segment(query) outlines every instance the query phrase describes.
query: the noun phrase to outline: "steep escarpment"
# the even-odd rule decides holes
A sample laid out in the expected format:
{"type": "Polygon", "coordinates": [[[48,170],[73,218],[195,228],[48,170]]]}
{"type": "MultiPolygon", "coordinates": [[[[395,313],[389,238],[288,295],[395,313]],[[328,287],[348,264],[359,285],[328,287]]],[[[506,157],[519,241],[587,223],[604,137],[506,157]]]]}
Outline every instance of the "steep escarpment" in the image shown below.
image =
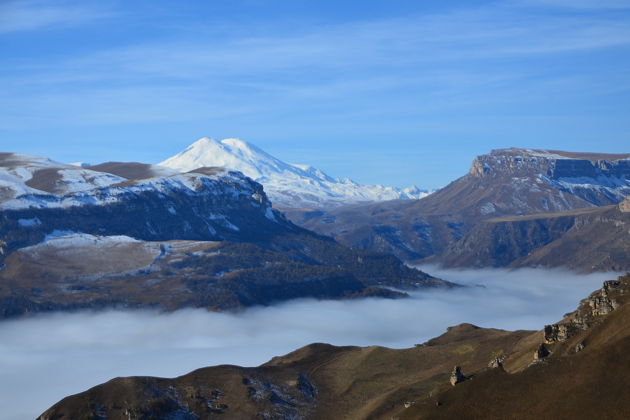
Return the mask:
{"type": "MultiPolygon", "coordinates": [[[[473,161],[469,174],[481,178],[503,178],[504,183],[509,183],[509,178],[516,182],[526,180],[539,184],[545,183],[563,193],[548,198],[542,197],[535,203],[535,194],[521,200],[527,209],[520,210],[525,214],[535,213],[537,203],[544,211],[560,211],[586,207],[585,203],[599,206],[617,203],[625,198],[630,192],[627,179],[630,179],[630,154],[606,154],[582,153],[547,150],[528,150],[513,148],[493,151],[489,154],[480,156],[473,161]]],[[[537,193],[533,187],[531,193],[537,193]]]]}
{"type": "Polygon", "coordinates": [[[127,181],[93,190],[61,195],[45,194],[27,194],[0,204],[0,235],[5,243],[5,255],[14,249],[35,244],[56,231],[79,232],[103,236],[116,235],[125,235],[144,240],[167,240],[176,239],[199,240],[212,240],[263,241],[275,234],[304,231],[288,222],[280,213],[273,210],[260,185],[238,173],[216,169],[212,175],[206,173],[190,173],[138,181],[127,181]]]}
{"type": "Polygon", "coordinates": [[[630,307],[627,302],[630,291],[630,276],[609,281],[580,303],[577,310],[565,315],[564,319],[539,331],[505,331],[464,324],[449,328],[443,335],[411,348],[397,350],[380,347],[339,347],[323,344],[312,344],[255,368],[221,366],[204,368],[174,379],[142,377],[117,378],[79,394],[65,398],[39,417],[43,420],[99,415],[111,419],[181,416],[189,419],[216,418],[277,418],[286,419],[373,418],[377,419],[468,418],[626,418],[630,408],[630,403],[625,396],[630,380],[623,373],[630,360],[627,350],[630,343],[630,307]]]}
{"type": "MultiPolygon", "coordinates": [[[[520,149],[495,150],[474,160],[469,173],[440,190],[422,199],[414,201],[394,201],[329,209],[287,210],[286,215],[299,225],[334,238],[340,242],[353,247],[392,253],[405,260],[419,260],[428,259],[448,265],[508,265],[530,251],[517,248],[508,250],[515,255],[502,255],[503,261],[490,261],[475,254],[481,250],[468,246],[485,227],[478,227],[489,220],[506,217],[554,213],[602,207],[619,203],[630,193],[630,159],[628,154],[615,155],[520,149]]],[[[519,234],[533,247],[553,241],[558,236],[553,231],[565,229],[557,226],[546,232],[529,226],[519,234]],[[527,236],[531,230],[533,237],[527,236]]],[[[585,260],[580,269],[589,270],[592,265],[606,266],[607,262],[585,260]]],[[[495,235],[497,248],[511,240],[509,236],[505,238],[495,235]]],[[[547,265],[564,265],[558,260],[547,265]]],[[[622,267],[630,265],[628,260],[622,267]]]]}

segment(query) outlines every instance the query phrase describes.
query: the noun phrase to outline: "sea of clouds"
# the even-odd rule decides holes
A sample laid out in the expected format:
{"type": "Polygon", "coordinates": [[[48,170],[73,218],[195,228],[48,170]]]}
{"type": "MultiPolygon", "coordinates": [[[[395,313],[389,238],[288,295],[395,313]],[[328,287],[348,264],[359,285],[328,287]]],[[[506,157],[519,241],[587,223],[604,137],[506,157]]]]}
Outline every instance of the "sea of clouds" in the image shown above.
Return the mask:
{"type": "Polygon", "coordinates": [[[63,397],[82,391],[117,376],[149,375],[171,377],[183,374],[200,367],[219,364],[254,366],[313,342],[326,342],[338,345],[380,345],[399,348],[413,346],[443,333],[448,326],[469,322],[480,326],[507,329],[541,329],[543,325],[557,321],[564,313],[574,310],[580,300],[601,286],[601,281],[617,277],[615,273],[599,273],[580,275],[560,270],[522,269],[516,270],[476,270],[454,271],[424,266],[423,270],[439,277],[472,287],[414,292],[409,299],[394,300],[371,298],[348,301],[297,300],[269,307],[257,307],[236,313],[213,313],[202,310],[185,310],[164,314],[148,311],[117,311],[46,314],[25,319],[0,322],[0,396],[1,418],[8,420],[34,418],[63,397]]]}

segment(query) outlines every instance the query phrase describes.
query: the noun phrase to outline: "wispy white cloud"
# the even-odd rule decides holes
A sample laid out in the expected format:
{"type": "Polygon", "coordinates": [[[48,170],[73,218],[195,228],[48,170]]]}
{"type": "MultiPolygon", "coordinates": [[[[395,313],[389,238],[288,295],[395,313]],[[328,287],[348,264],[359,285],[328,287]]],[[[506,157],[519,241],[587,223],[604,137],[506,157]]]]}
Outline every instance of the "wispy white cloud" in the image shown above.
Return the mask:
{"type": "Polygon", "coordinates": [[[217,39],[202,33],[197,37],[152,43],[131,44],[125,47],[108,49],[53,63],[40,63],[40,72],[60,81],[114,80],[153,77],[157,78],[194,79],[205,76],[232,78],[245,75],[261,75],[286,71],[290,78],[291,71],[313,69],[342,71],[346,69],[378,71],[395,67],[448,61],[497,59],[501,57],[578,51],[630,44],[630,18],[614,21],[587,16],[550,17],[535,15],[521,16],[510,8],[499,7],[492,9],[453,12],[444,14],[341,24],[311,29],[297,35],[285,34],[263,37],[240,36],[217,39]]]}
{"type": "MultiPolygon", "coordinates": [[[[13,63],[14,73],[4,72],[0,79],[14,93],[0,101],[0,107],[5,109],[4,125],[16,127],[29,116],[71,123],[70,115],[81,114],[78,124],[99,124],[181,119],[186,111],[189,119],[219,115],[217,103],[224,113],[232,114],[265,109],[269,103],[256,105],[254,101],[264,98],[280,108],[293,107],[301,101],[303,107],[330,106],[329,99],[336,98],[337,103],[384,93],[393,94],[399,111],[439,105],[440,101],[450,106],[487,102],[491,91],[494,98],[515,98],[518,91],[535,92],[531,87],[547,83],[534,68],[500,65],[505,60],[534,60],[559,54],[630,45],[630,18],[610,19],[582,14],[557,17],[518,13],[511,7],[499,4],[493,7],[454,11],[449,13],[339,24],[305,29],[299,34],[280,33],[273,36],[254,36],[248,33],[219,37],[201,30],[197,35],[174,36],[168,41],[133,43],[126,46],[90,52],[70,58],[45,58],[13,63]],[[50,117],[64,112],[67,118],[50,117]]],[[[69,22],[102,15],[92,9],[81,9],[76,3],[56,9],[40,9],[32,22],[69,22]],[[77,6],[74,14],[67,10],[77,6]]],[[[27,15],[41,3],[21,2],[22,6],[14,25],[27,25],[27,15]]],[[[565,75],[566,80],[577,79],[585,80],[585,76],[565,75]]]]}
{"type": "Polygon", "coordinates": [[[601,10],[630,9],[630,2],[627,0],[516,0],[514,4],[533,7],[538,7],[543,6],[550,7],[574,9],[595,10],[601,10]]]}
{"type": "Polygon", "coordinates": [[[114,16],[113,11],[104,6],[102,2],[60,0],[53,2],[42,0],[10,0],[0,3],[0,33],[5,33],[23,31],[30,31],[47,28],[55,28],[73,26],[90,22],[96,20],[114,16]]]}

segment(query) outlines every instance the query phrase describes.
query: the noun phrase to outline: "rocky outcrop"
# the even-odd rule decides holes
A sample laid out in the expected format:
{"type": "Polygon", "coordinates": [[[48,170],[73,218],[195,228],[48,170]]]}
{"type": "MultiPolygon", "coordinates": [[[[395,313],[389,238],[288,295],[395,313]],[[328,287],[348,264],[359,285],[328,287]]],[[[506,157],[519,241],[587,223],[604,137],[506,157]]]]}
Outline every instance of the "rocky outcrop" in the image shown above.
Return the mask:
{"type": "Polygon", "coordinates": [[[630,196],[623,201],[621,203],[620,202],[618,208],[619,206],[620,211],[626,213],[630,213],[630,196]]]}
{"type": "Polygon", "coordinates": [[[577,334],[581,331],[587,328],[587,325],[583,323],[572,322],[568,323],[556,324],[548,325],[544,326],[544,339],[546,343],[550,343],[566,341],[568,339],[577,334]]]}
{"type": "MultiPolygon", "coordinates": [[[[594,180],[593,185],[607,186],[605,182],[596,181],[602,179],[630,179],[630,154],[603,154],[583,153],[549,150],[511,148],[494,150],[487,154],[476,157],[469,172],[472,176],[483,177],[509,174],[516,177],[530,176],[534,173],[545,177],[550,180],[559,180],[577,178],[594,180]]],[[[584,198],[593,201],[594,197],[584,198]]],[[[603,192],[603,196],[609,195],[603,192]]]]}
{"type": "Polygon", "coordinates": [[[577,353],[583,350],[586,346],[585,342],[584,341],[580,341],[579,344],[578,342],[574,348],[574,352],[577,353]]]}
{"type": "Polygon", "coordinates": [[[551,353],[547,348],[544,343],[541,343],[536,350],[533,357],[535,362],[543,359],[549,356],[551,353]]]}
{"type": "Polygon", "coordinates": [[[493,358],[492,358],[488,364],[488,367],[493,369],[496,368],[503,368],[503,363],[505,362],[506,356],[502,354],[493,358]]]}
{"type": "Polygon", "coordinates": [[[454,386],[468,379],[462,372],[461,367],[459,366],[455,366],[451,374],[450,378],[450,382],[452,386],[454,386]]]}
{"type": "Polygon", "coordinates": [[[583,315],[597,316],[597,320],[591,327],[565,342],[533,345],[532,340],[540,337],[540,333],[532,334],[525,345],[509,356],[506,371],[490,370],[475,373],[474,386],[462,387],[442,387],[443,391],[423,399],[416,399],[417,403],[411,408],[394,413],[402,420],[443,418],[444,419],[459,418],[492,419],[587,418],[626,419],[630,410],[630,401],[625,398],[630,382],[625,368],[630,362],[629,348],[630,344],[630,308],[627,304],[627,289],[630,284],[630,274],[620,278],[622,284],[608,283],[602,288],[607,288],[609,297],[616,299],[620,306],[608,315],[594,315],[588,301],[602,293],[601,289],[585,300],[577,310],[583,315]],[[530,369],[521,362],[530,363],[532,351],[536,349],[530,369]],[[438,407],[434,401],[441,403],[438,407]]]}
{"type": "Polygon", "coordinates": [[[619,280],[611,280],[605,281],[600,289],[594,292],[587,298],[581,301],[577,310],[571,313],[567,314],[561,322],[544,326],[544,342],[548,344],[565,341],[587,329],[600,320],[600,318],[608,314],[620,306],[617,300],[616,296],[625,292],[625,288],[619,280]]]}

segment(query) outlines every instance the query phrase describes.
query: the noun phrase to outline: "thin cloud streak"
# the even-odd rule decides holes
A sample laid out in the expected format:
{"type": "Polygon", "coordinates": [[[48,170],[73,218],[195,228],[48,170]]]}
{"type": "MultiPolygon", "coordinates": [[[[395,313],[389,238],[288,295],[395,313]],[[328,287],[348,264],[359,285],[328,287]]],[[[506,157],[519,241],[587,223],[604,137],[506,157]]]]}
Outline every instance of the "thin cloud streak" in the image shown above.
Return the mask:
{"type": "Polygon", "coordinates": [[[57,1],[51,6],[51,2],[40,0],[16,0],[6,2],[0,6],[0,34],[5,33],[31,31],[53,28],[68,27],[86,24],[90,22],[115,16],[114,12],[102,6],[102,3],[92,3],[88,1],[79,2],[57,1]]]}
{"type": "MultiPolygon", "coordinates": [[[[0,81],[12,94],[5,95],[0,104],[5,111],[1,129],[16,129],[33,126],[33,118],[41,124],[77,126],[159,121],[176,121],[222,117],[224,113],[241,115],[245,108],[251,116],[265,109],[302,109],[308,113],[313,99],[319,102],[318,113],[326,113],[335,97],[338,103],[347,102],[346,111],[357,106],[357,99],[371,94],[390,97],[394,113],[439,106],[440,100],[450,105],[473,106],[479,102],[489,103],[488,92],[498,92],[503,98],[522,98],[520,90],[527,93],[545,91],[537,70],[496,65],[489,71],[486,65],[503,59],[565,53],[630,45],[630,22],[624,17],[613,20],[581,15],[550,18],[533,13],[522,17],[509,7],[498,6],[490,9],[474,9],[435,15],[339,24],[307,30],[303,34],[256,37],[246,34],[238,37],[216,38],[214,32],[181,39],[162,40],[158,43],[139,43],[87,53],[68,59],[46,57],[26,63],[12,63],[19,73],[4,73],[0,81]],[[222,112],[211,109],[220,103],[222,112]],[[175,93],[165,92],[170,85],[175,93]],[[205,103],[198,98],[203,91],[205,103]]],[[[590,80],[585,75],[580,78],[579,87],[588,87],[590,80]]],[[[80,12],[86,16],[100,16],[95,12],[80,12]]]]}
{"type": "Polygon", "coordinates": [[[414,63],[486,59],[496,59],[506,56],[544,54],[604,48],[630,44],[629,18],[620,18],[617,22],[590,17],[576,16],[551,19],[534,14],[526,17],[515,16],[509,8],[492,11],[462,12],[432,16],[422,16],[381,21],[340,24],[297,36],[289,35],[270,37],[244,37],[215,40],[210,34],[199,36],[206,41],[188,39],[139,44],[106,50],[61,62],[51,67],[48,61],[41,63],[40,71],[53,77],[47,81],[133,80],[137,77],[171,78],[176,80],[197,79],[203,76],[223,76],[229,78],[237,76],[306,68],[339,69],[366,65],[373,71],[381,66],[406,66],[414,63]]]}
{"type": "Polygon", "coordinates": [[[538,7],[542,6],[549,7],[573,9],[598,10],[617,10],[630,9],[630,3],[626,0],[520,0],[513,3],[520,6],[538,7]]]}

